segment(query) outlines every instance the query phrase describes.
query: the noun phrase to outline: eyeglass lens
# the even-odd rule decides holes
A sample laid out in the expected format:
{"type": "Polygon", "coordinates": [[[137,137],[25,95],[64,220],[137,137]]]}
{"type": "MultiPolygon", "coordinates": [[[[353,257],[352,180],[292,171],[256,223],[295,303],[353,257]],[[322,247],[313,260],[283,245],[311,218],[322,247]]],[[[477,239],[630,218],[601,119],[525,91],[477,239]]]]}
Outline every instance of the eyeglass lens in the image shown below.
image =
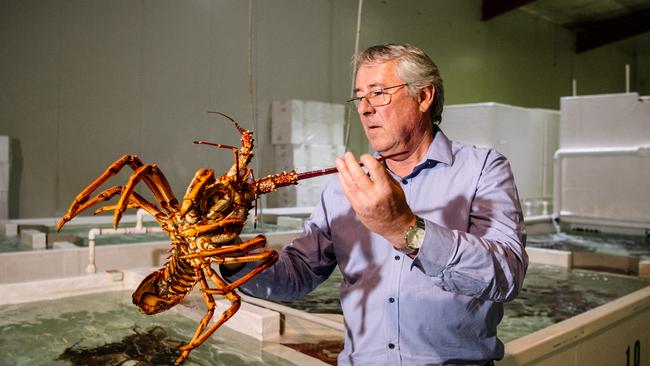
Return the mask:
{"type": "Polygon", "coordinates": [[[409,84],[407,83],[402,84],[385,88],[381,88],[370,92],[363,96],[355,98],[351,100],[356,108],[358,108],[362,100],[365,98],[368,103],[373,107],[383,106],[390,103],[391,97],[393,93],[388,93],[384,90],[390,89],[394,89],[399,88],[409,84]]]}
{"type": "Polygon", "coordinates": [[[358,107],[361,103],[361,101],[365,98],[370,105],[374,107],[385,105],[389,99],[388,95],[384,91],[384,89],[380,89],[371,92],[366,95],[352,100],[355,107],[358,107]]]}

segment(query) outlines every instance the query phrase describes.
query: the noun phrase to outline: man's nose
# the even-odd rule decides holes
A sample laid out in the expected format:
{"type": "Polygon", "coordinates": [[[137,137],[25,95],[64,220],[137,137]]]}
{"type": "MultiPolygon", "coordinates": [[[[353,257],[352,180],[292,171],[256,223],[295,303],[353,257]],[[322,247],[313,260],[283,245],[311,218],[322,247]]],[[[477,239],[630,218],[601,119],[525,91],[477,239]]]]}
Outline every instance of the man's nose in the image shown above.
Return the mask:
{"type": "Polygon", "coordinates": [[[374,108],[370,103],[367,98],[362,98],[359,103],[358,108],[357,107],[359,116],[360,115],[367,116],[373,113],[374,113],[375,109],[374,108]]]}

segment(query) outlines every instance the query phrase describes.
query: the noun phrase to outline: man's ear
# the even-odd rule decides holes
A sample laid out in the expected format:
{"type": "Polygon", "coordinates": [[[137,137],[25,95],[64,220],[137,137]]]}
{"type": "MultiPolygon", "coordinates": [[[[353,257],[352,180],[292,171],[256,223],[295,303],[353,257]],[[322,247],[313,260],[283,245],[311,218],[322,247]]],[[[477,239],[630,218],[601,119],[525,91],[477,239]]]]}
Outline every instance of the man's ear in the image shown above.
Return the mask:
{"type": "Polygon", "coordinates": [[[432,84],[420,89],[418,96],[419,107],[420,111],[424,113],[424,112],[428,111],[433,103],[436,90],[432,84]]]}

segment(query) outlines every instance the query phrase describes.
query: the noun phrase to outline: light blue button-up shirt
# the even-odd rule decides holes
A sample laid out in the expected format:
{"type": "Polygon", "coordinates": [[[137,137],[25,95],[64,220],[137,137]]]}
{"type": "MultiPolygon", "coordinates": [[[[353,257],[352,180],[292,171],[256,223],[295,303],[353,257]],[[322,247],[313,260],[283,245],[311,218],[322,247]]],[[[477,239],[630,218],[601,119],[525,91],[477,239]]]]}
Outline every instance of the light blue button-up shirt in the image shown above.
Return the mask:
{"type": "MultiPolygon", "coordinates": [[[[528,260],[525,251],[525,229],[517,192],[509,164],[505,158],[493,149],[479,148],[450,141],[439,129],[425,157],[407,177],[392,176],[400,182],[411,210],[426,221],[426,232],[423,244],[414,260],[395,250],[387,240],[365,228],[358,219],[345,197],[337,178],[332,179],[323,191],[319,203],[304,227],[304,234],[285,247],[275,265],[258,275],[241,287],[244,292],[259,297],[286,301],[301,297],[326,280],[337,264],[343,276],[340,294],[346,329],[345,346],[338,359],[339,365],[401,365],[480,364],[503,357],[503,344],[497,337],[497,326],[503,315],[503,302],[513,299],[522,286],[528,260]]],[[[243,270],[229,280],[248,272],[243,270]]],[[[247,268],[259,265],[251,263],[247,268]]]]}

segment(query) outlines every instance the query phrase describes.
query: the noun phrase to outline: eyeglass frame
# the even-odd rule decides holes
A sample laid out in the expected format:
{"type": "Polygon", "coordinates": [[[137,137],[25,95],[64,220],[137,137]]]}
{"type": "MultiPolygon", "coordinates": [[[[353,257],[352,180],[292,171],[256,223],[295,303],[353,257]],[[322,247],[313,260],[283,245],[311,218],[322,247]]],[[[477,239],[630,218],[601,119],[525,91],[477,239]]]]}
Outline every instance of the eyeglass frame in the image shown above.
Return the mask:
{"type": "Polygon", "coordinates": [[[404,83],[397,85],[383,88],[379,88],[375,90],[373,90],[362,96],[355,97],[348,100],[345,102],[352,103],[357,109],[361,103],[361,101],[365,98],[368,103],[371,107],[378,107],[383,106],[389,104],[392,100],[392,95],[398,92],[399,90],[392,92],[394,93],[390,93],[384,92],[389,89],[399,88],[410,85],[412,83],[404,83]],[[388,98],[386,102],[382,104],[375,105],[371,102],[371,98],[376,98],[380,96],[380,95],[384,97],[388,94],[388,98]],[[374,93],[376,94],[371,97],[368,96],[374,93]]]}

